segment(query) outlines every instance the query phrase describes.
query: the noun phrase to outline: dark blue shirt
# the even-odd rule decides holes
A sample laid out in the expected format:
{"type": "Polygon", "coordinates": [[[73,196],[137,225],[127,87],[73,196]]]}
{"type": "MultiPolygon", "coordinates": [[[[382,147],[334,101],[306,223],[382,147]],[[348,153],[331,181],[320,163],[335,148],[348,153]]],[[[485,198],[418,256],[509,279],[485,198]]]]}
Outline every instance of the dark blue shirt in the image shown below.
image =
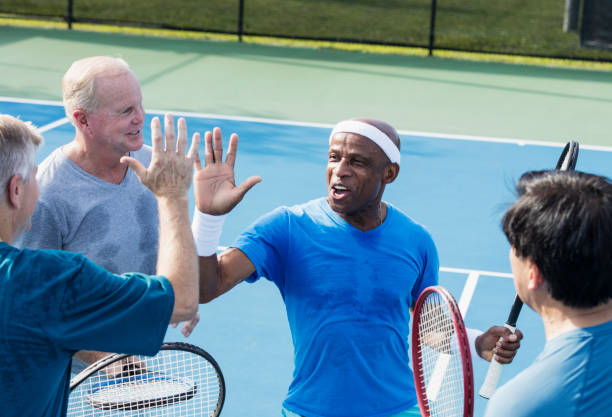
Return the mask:
{"type": "Polygon", "coordinates": [[[0,241],[0,400],[3,416],[61,416],[65,414],[68,394],[71,356],[78,350],[89,350],[154,355],[161,346],[174,305],[174,292],[167,278],[134,274],[114,275],[89,261],[80,254],[51,250],[20,250],[0,241]]]}

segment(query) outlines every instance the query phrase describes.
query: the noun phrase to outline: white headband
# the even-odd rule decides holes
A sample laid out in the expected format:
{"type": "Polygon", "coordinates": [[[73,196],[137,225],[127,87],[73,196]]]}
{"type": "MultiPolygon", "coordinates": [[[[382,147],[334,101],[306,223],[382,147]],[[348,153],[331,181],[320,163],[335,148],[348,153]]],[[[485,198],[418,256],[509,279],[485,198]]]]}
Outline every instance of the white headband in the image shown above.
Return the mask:
{"type": "Polygon", "coordinates": [[[337,123],[330,136],[330,145],[334,135],[340,132],[357,134],[365,137],[371,140],[378,145],[390,160],[393,163],[400,164],[400,151],[390,138],[387,135],[377,128],[369,124],[363,122],[352,120],[347,120],[337,123]]]}

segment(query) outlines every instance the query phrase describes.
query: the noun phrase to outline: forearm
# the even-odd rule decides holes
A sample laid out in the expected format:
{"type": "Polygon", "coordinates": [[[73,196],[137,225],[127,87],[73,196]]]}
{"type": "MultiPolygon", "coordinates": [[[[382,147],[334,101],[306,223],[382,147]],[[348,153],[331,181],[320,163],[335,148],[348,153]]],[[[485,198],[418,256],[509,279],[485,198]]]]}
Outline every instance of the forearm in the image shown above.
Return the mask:
{"type": "Polygon", "coordinates": [[[200,286],[199,301],[201,303],[206,303],[216,298],[219,294],[219,278],[218,274],[219,270],[219,265],[217,255],[215,254],[208,256],[199,256],[199,263],[200,286]]]}
{"type": "Polygon", "coordinates": [[[159,240],[157,274],[167,277],[172,284],[175,295],[175,303],[171,321],[176,322],[191,319],[197,311],[199,289],[198,274],[198,264],[193,237],[191,231],[188,210],[188,201],[186,196],[177,198],[167,197],[158,197],[159,225],[159,240]]]}
{"type": "Polygon", "coordinates": [[[255,272],[255,267],[248,257],[241,250],[234,248],[230,248],[218,255],[204,256],[200,256],[200,303],[206,303],[230,290],[255,272]]]}

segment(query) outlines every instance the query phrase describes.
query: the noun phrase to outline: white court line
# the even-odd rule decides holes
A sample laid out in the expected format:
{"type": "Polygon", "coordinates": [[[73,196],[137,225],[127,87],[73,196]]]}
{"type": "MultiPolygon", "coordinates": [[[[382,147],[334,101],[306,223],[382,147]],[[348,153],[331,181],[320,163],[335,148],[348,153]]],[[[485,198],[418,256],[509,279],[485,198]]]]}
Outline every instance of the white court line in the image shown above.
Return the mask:
{"type": "Polygon", "coordinates": [[[43,133],[50,130],[54,129],[56,127],[60,126],[69,122],[69,119],[66,117],[63,118],[38,128],[37,129],[39,133],[43,133]]]}
{"type": "Polygon", "coordinates": [[[463,318],[465,318],[479,278],[479,274],[475,271],[472,271],[468,276],[458,303],[461,314],[463,318]]]}
{"type": "Polygon", "coordinates": [[[447,272],[465,274],[476,273],[479,275],[507,278],[513,278],[512,273],[506,273],[490,271],[482,270],[477,270],[460,268],[440,267],[439,270],[443,272],[447,272]]]}
{"type": "Polygon", "coordinates": [[[54,106],[63,106],[63,103],[61,101],[43,100],[34,99],[18,98],[0,96],[0,101],[4,101],[11,102],[29,104],[36,104],[54,106]]]}
{"type": "MultiPolygon", "coordinates": [[[[433,139],[474,141],[498,143],[508,143],[520,146],[528,145],[554,147],[563,147],[565,142],[554,142],[509,138],[488,137],[468,135],[464,135],[433,132],[427,132],[403,130],[398,130],[399,134],[403,135],[425,137],[433,139]]],[[[147,113],[163,114],[169,112],[177,116],[191,117],[210,118],[225,120],[241,121],[281,125],[326,128],[332,129],[335,124],[309,122],[251,117],[231,116],[208,113],[186,112],[177,112],[165,110],[151,109],[147,109],[147,113]]],[[[58,101],[27,99],[15,98],[0,96],[0,101],[48,105],[62,106],[62,102],[58,101]]],[[[581,144],[581,149],[585,149],[599,151],[612,152],[612,147],[595,145],[581,144]]]]}

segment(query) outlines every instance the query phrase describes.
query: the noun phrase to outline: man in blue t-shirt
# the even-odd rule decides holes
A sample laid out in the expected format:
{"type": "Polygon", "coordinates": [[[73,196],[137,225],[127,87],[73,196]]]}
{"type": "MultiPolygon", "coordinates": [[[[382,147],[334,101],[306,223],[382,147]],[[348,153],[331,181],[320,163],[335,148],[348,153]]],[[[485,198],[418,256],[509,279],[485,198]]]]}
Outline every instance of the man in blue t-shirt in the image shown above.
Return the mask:
{"type": "Polygon", "coordinates": [[[0,399],[3,417],[28,415],[56,417],[65,415],[68,397],[71,356],[78,350],[93,349],[108,352],[154,355],[161,346],[168,323],[192,319],[197,312],[199,287],[197,258],[189,224],[187,191],[190,187],[193,162],[196,157],[198,140],[193,141],[189,154],[185,157],[187,138],[185,120],[179,120],[179,135],[176,143],[172,116],[165,116],[166,151],[158,118],[152,122],[153,149],[152,162],[147,170],[134,158],[124,157],[121,161],[127,171],[128,165],[156,197],[159,209],[160,239],[156,276],[133,273],[114,275],[78,254],[55,250],[20,250],[11,245],[15,238],[30,227],[30,219],[39,195],[36,174],[35,152],[42,139],[32,126],[8,115],[0,115],[0,182],[4,186],[0,209],[0,399]]]}
{"type": "MultiPolygon", "coordinates": [[[[411,308],[423,289],[438,282],[438,255],[433,241],[427,230],[391,204],[381,201],[385,187],[396,179],[400,165],[400,139],[395,129],[386,123],[370,119],[354,119],[338,123],[330,136],[327,170],[327,197],[291,207],[281,207],[262,217],[240,235],[231,248],[215,256],[216,242],[209,237],[219,235],[224,213],[228,212],[243,194],[233,184],[233,156],[223,164],[220,129],[206,135],[206,168],[196,167],[194,186],[197,207],[193,227],[200,258],[201,302],[209,301],[245,280],[252,282],[263,276],[275,283],[285,303],[294,345],[295,371],[282,412],[284,416],[331,417],[379,417],[419,415],[412,374],[408,361],[408,339],[411,308]]],[[[518,338],[502,327],[494,327],[477,339],[477,352],[489,358],[495,353],[502,363],[510,362],[519,346],[518,338]],[[504,342],[495,347],[500,336],[504,336],[504,342]]],[[[236,144],[230,140],[230,153],[236,144]]]]}
{"type": "Polygon", "coordinates": [[[486,417],[516,417],[549,416],[562,417],[610,415],[612,408],[612,386],[610,382],[612,363],[609,357],[612,346],[612,182],[604,177],[579,172],[561,171],[526,172],[517,184],[518,199],[505,214],[502,221],[503,229],[511,245],[510,258],[517,293],[524,302],[542,317],[546,338],[545,347],[533,364],[498,390],[491,399],[486,410],[486,417]]]}

